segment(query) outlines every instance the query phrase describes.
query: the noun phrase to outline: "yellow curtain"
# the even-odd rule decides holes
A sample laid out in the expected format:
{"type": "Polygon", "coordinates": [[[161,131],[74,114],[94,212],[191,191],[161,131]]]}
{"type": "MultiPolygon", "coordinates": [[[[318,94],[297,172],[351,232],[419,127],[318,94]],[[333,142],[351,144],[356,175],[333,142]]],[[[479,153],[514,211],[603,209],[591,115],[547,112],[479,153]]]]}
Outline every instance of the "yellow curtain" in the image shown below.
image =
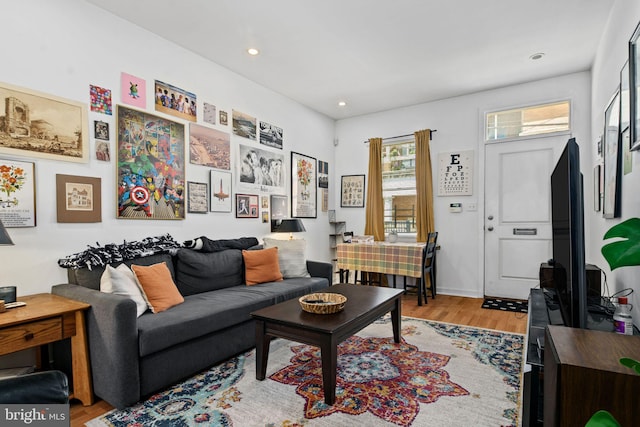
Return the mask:
{"type": "Polygon", "coordinates": [[[415,171],[416,177],[416,197],[417,201],[416,224],[417,233],[416,238],[416,242],[426,242],[428,233],[434,230],[433,196],[432,175],[432,171],[429,145],[431,133],[430,129],[415,131],[416,159],[415,171]]]}
{"type": "Polygon", "coordinates": [[[369,159],[368,176],[369,184],[367,189],[365,214],[366,218],[364,235],[373,235],[375,241],[385,241],[384,224],[384,208],[382,184],[382,138],[369,138],[369,159]]]}

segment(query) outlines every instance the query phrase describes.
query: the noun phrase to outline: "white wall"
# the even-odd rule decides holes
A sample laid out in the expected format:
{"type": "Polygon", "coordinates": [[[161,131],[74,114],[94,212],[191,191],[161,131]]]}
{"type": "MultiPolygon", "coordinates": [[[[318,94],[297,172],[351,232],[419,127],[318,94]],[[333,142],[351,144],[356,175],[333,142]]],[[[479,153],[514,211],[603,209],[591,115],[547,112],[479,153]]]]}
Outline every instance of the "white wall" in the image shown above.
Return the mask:
{"type": "MultiPolygon", "coordinates": [[[[589,119],[590,109],[590,72],[582,72],[565,76],[427,103],[405,108],[338,121],[336,127],[338,142],[336,153],[336,186],[341,175],[367,173],[368,145],[362,142],[371,137],[388,137],[407,134],[426,128],[437,129],[430,146],[432,166],[434,173],[434,186],[437,186],[437,153],[459,150],[475,150],[474,191],[472,196],[448,197],[438,197],[434,188],[434,204],[435,226],[439,233],[438,242],[442,247],[438,256],[438,292],[446,294],[479,297],[483,295],[484,255],[483,240],[484,169],[483,124],[484,112],[494,110],[570,98],[572,105],[573,135],[581,145],[591,142],[589,119]],[[463,203],[463,213],[449,213],[449,203],[459,202],[463,203]],[[466,209],[469,203],[477,203],[478,209],[475,213],[466,209]]],[[[347,228],[357,233],[363,233],[365,224],[364,209],[338,208],[337,217],[347,221],[347,228]]],[[[591,165],[590,152],[583,149],[581,153],[582,165],[591,165]]],[[[338,193],[333,204],[339,206],[338,193]]],[[[546,260],[531,260],[537,264],[546,260]]],[[[585,171],[585,176],[591,175],[585,171]]]]}
{"type": "MultiPolygon", "coordinates": [[[[153,113],[153,83],[155,78],[197,94],[200,112],[204,100],[230,113],[236,109],[284,129],[284,153],[288,170],[291,150],[333,163],[334,121],[183,49],[81,0],[25,0],[1,3],[0,13],[3,17],[3,41],[0,45],[0,81],[89,104],[89,84],[113,89],[115,104],[120,102],[119,85],[120,73],[124,72],[146,79],[148,97],[146,111],[153,113]]],[[[19,295],[50,291],[51,285],[66,282],[66,271],[56,265],[58,259],[83,250],[89,245],[124,242],[169,233],[179,242],[204,235],[211,238],[229,238],[245,236],[263,237],[269,233],[269,226],[258,219],[236,219],[234,213],[187,214],[186,220],[169,221],[116,219],[115,162],[99,162],[93,159],[87,164],[36,159],[37,224],[35,228],[9,228],[15,246],[0,247],[0,285],[17,285],[19,295]],[[56,222],[55,176],[59,173],[102,178],[102,222],[94,224],[60,224],[56,222]]],[[[321,211],[318,199],[318,219],[303,219],[307,232],[303,236],[308,242],[308,258],[329,261],[327,213],[321,211]]],[[[189,181],[208,182],[209,167],[186,164],[186,176],[189,181]]],[[[115,145],[115,117],[90,112],[88,120],[105,120],[110,123],[112,153],[115,145]]],[[[239,143],[260,145],[254,141],[231,135],[232,147],[239,143]]],[[[230,125],[214,127],[232,133],[230,125]]],[[[25,159],[12,156],[0,155],[4,158],[25,159]]],[[[232,164],[236,157],[232,148],[232,164]]],[[[218,44],[224,40],[211,40],[218,44]]],[[[287,178],[287,195],[290,186],[287,178]]]]}
{"type": "MultiPolygon", "coordinates": [[[[593,140],[603,133],[604,125],[604,112],[609,101],[620,83],[620,72],[628,58],[628,42],[640,20],[640,2],[619,1],[614,5],[592,69],[592,102],[591,121],[593,140]]],[[[590,247],[593,258],[597,260],[596,264],[606,271],[610,294],[629,288],[634,290],[629,302],[633,304],[634,323],[640,326],[640,281],[638,277],[639,267],[624,267],[611,272],[600,251],[603,242],[602,237],[611,226],[629,218],[640,216],[640,193],[637,188],[640,183],[640,153],[632,152],[632,172],[622,177],[621,210],[621,219],[604,219],[598,214],[592,213],[592,227],[589,232],[593,238],[590,247]]],[[[593,159],[592,167],[601,162],[597,155],[595,143],[592,147],[593,159]]]]}

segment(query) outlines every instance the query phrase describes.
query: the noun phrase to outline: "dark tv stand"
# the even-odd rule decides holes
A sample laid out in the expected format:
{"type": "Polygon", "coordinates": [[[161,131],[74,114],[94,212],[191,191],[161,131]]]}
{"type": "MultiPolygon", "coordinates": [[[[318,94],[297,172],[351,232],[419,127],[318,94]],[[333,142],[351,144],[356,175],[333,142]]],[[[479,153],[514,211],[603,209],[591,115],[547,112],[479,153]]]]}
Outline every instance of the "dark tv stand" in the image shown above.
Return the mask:
{"type": "MultiPolygon", "coordinates": [[[[619,353],[618,348],[630,357],[638,357],[640,349],[640,337],[628,337],[610,332],[604,333],[600,330],[580,330],[552,324],[549,317],[554,317],[555,306],[549,309],[543,289],[531,289],[529,301],[526,362],[530,369],[524,376],[523,411],[523,426],[559,425],[556,418],[549,413],[569,414],[573,410],[562,397],[568,396],[566,388],[572,385],[562,379],[559,369],[571,369],[574,375],[591,379],[591,381],[604,381],[598,386],[591,384],[590,389],[609,389],[608,381],[612,381],[622,375],[623,383],[628,385],[627,381],[631,381],[635,387],[640,387],[640,376],[619,366],[617,359],[607,360],[605,369],[600,365],[594,370],[593,365],[602,361],[605,355],[613,355],[619,353]],[[577,355],[571,359],[562,355],[568,349],[584,350],[585,354],[577,355]],[[578,336],[584,339],[594,340],[589,346],[585,346],[576,341],[578,336]],[[544,368],[553,370],[547,373],[547,382],[552,378],[553,384],[543,384],[544,368]],[[611,346],[611,348],[593,351],[599,344],[611,346]],[[556,331],[549,339],[549,329],[556,331]],[[550,369],[548,361],[556,361],[550,369]],[[550,406],[545,415],[545,406],[550,406]],[[545,366],[545,352],[548,357],[545,366]],[[560,334],[565,329],[567,334],[560,334]],[[626,338],[632,338],[632,343],[626,338]]],[[[612,331],[611,316],[598,313],[590,313],[589,327],[612,331]]],[[[609,399],[599,402],[606,407],[610,404],[611,393],[604,393],[597,399],[609,399]]],[[[573,424],[569,422],[562,425],[583,425],[587,422],[581,421],[573,424]]],[[[573,390],[576,396],[585,391],[573,390]]],[[[638,330],[634,327],[634,335],[638,335],[638,330]]],[[[580,399],[574,401],[583,403],[580,399]]]]}

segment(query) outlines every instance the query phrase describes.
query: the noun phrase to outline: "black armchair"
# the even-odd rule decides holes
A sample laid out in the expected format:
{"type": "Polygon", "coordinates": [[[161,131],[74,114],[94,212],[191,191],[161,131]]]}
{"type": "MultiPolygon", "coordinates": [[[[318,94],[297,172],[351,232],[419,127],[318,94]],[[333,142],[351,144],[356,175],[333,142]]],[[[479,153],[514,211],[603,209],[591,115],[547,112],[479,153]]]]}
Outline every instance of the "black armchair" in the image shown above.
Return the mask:
{"type": "Polygon", "coordinates": [[[54,370],[34,373],[0,379],[0,404],[65,404],[69,402],[69,390],[67,377],[63,372],[54,370]]]}

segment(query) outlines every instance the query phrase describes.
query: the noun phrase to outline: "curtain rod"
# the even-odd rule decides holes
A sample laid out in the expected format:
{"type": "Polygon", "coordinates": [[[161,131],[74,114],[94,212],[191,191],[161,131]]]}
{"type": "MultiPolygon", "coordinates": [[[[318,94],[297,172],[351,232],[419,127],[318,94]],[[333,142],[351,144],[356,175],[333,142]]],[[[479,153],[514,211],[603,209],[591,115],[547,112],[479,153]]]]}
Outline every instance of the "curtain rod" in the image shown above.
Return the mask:
{"type": "MultiPolygon", "coordinates": [[[[383,138],[381,139],[384,141],[392,139],[401,138],[405,137],[412,136],[415,134],[413,133],[411,134],[401,135],[383,138]]],[[[430,131],[430,140],[432,140],[432,134],[438,131],[435,129],[430,131]]],[[[370,141],[366,140],[368,141],[364,141],[364,143],[368,143],[370,141]]]]}

